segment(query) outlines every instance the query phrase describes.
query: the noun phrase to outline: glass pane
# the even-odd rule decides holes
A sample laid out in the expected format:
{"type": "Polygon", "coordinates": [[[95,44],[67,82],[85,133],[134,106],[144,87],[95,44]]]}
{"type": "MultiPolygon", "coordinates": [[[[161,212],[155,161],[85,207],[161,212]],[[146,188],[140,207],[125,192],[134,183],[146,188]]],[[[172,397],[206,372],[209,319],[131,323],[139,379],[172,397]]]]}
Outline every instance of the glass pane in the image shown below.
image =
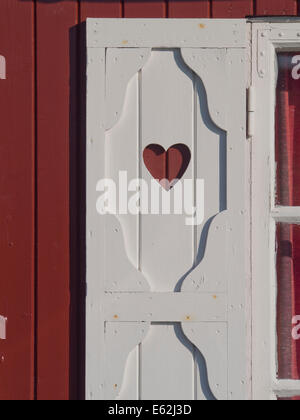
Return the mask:
{"type": "Polygon", "coordinates": [[[276,204],[286,206],[300,206],[300,51],[296,52],[282,52],[278,53],[278,78],[276,94],[276,152],[277,175],[276,204]]]}
{"type": "Polygon", "coordinates": [[[277,226],[277,316],[278,360],[278,379],[300,379],[300,226],[280,222],[277,226]]]}

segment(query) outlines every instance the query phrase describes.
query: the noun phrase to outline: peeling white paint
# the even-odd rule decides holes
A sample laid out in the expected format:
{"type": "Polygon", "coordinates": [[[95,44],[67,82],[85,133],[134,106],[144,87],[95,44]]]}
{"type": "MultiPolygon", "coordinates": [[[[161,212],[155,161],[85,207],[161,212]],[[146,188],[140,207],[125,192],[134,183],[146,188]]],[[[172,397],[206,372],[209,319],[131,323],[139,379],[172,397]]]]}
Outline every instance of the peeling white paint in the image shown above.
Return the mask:
{"type": "Polygon", "coordinates": [[[6,328],[7,318],[2,316],[0,316],[0,339],[5,340],[6,340],[6,328]]]}

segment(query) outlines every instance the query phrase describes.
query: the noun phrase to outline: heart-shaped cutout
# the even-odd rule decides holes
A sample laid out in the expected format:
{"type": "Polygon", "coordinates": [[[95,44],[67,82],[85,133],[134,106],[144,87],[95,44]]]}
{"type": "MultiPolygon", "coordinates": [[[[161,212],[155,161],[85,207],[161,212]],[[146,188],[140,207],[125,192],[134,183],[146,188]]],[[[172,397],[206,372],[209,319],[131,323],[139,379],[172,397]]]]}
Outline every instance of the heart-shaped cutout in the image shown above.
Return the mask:
{"type": "Polygon", "coordinates": [[[165,190],[169,191],[176,183],[176,182],[182,178],[188,167],[191,159],[191,153],[189,147],[183,144],[177,144],[172,146],[166,151],[161,145],[155,144],[150,144],[144,149],[143,156],[145,165],[150,173],[162,186],[165,190]]]}

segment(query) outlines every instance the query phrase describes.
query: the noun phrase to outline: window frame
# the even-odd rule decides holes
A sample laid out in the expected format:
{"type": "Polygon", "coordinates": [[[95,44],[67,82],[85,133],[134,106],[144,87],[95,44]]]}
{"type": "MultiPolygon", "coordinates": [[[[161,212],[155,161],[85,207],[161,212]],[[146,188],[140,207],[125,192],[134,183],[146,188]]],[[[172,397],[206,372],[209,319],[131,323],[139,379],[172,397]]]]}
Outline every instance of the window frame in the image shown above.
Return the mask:
{"type": "Polygon", "coordinates": [[[256,114],[254,132],[252,143],[252,285],[252,329],[253,333],[252,350],[253,398],[261,400],[277,399],[279,397],[294,397],[300,395],[300,380],[280,380],[276,378],[277,366],[277,330],[276,315],[277,285],[276,260],[276,226],[277,222],[300,224],[300,207],[292,207],[276,206],[275,197],[276,183],[275,140],[275,115],[277,70],[277,50],[300,50],[300,21],[290,19],[285,22],[268,21],[252,22],[252,89],[255,93],[255,110],[256,114]]]}

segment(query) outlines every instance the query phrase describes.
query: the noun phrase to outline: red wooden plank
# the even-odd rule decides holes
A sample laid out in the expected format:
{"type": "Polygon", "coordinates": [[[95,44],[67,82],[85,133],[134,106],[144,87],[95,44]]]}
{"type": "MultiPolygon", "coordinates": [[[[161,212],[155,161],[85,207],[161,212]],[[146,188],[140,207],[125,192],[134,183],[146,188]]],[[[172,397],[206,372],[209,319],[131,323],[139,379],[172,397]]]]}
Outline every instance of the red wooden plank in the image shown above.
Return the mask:
{"type": "Polygon", "coordinates": [[[297,0],[256,0],[256,15],[297,15],[297,0]]]}
{"type": "Polygon", "coordinates": [[[75,128],[69,124],[74,122],[74,115],[70,118],[71,109],[76,98],[74,92],[69,90],[73,83],[77,67],[74,55],[78,46],[71,28],[78,23],[78,3],[71,0],[60,2],[37,2],[37,100],[38,104],[37,121],[38,160],[37,177],[38,201],[38,275],[37,363],[37,399],[56,400],[68,399],[72,396],[69,388],[70,374],[70,352],[77,350],[70,348],[70,265],[69,168],[69,144],[75,140],[70,135],[75,128]]]}
{"type": "Polygon", "coordinates": [[[169,0],[168,11],[168,17],[173,18],[210,18],[210,0],[198,0],[197,2],[188,0],[169,0]]]}
{"type": "Polygon", "coordinates": [[[254,0],[212,0],[212,18],[243,18],[253,14],[253,6],[254,0]]]}
{"type": "MultiPolygon", "coordinates": [[[[34,395],[34,206],[34,82],[34,56],[33,51],[34,15],[33,1],[21,2],[17,0],[1,0],[0,5],[0,55],[5,56],[7,68],[6,80],[0,79],[0,125],[1,129],[0,152],[0,224],[1,228],[0,245],[1,266],[0,285],[0,315],[7,318],[7,340],[0,339],[0,400],[32,399],[34,395]]],[[[3,76],[3,69],[1,64],[0,72],[3,76]]]]}
{"type": "Polygon", "coordinates": [[[161,18],[166,17],[167,13],[167,5],[166,1],[162,0],[151,0],[147,1],[135,0],[124,0],[124,17],[129,18],[161,18]]]}
{"type": "Polygon", "coordinates": [[[122,17],[122,1],[118,0],[109,0],[91,1],[81,0],[81,21],[85,20],[89,17],[109,18],[118,17],[122,17]]]}

